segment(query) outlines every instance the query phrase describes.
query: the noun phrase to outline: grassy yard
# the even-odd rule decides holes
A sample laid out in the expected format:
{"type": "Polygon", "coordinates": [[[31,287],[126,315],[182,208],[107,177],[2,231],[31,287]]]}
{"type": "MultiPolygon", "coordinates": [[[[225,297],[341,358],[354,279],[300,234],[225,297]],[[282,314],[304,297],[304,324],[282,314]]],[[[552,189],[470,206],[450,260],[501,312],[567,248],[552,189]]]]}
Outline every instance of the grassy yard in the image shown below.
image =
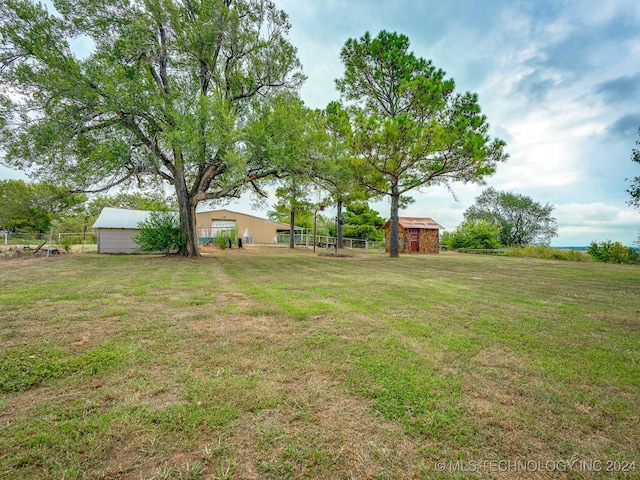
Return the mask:
{"type": "Polygon", "coordinates": [[[640,478],[640,267],[447,253],[391,259],[379,252],[356,252],[351,258],[314,257],[308,249],[256,248],[216,252],[196,260],[145,256],[62,255],[47,259],[8,259],[0,262],[0,478],[245,479],[316,478],[320,479],[411,478],[640,478]]]}

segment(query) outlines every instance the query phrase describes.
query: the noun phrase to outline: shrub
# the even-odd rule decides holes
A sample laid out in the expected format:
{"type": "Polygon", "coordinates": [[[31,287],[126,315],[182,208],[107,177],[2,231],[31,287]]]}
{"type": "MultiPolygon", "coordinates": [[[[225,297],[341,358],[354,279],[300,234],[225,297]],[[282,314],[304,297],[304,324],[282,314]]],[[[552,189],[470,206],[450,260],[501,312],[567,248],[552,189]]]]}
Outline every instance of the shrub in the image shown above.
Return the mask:
{"type": "Polygon", "coordinates": [[[169,254],[181,248],[186,243],[186,238],[181,234],[179,221],[176,214],[169,212],[152,212],[148,219],[138,224],[139,232],[133,239],[138,245],[140,250],[146,252],[163,252],[169,254]]]}
{"type": "Polygon", "coordinates": [[[635,264],[640,263],[640,254],[632,247],[627,247],[618,242],[613,242],[609,240],[598,243],[592,242],[588,248],[588,254],[595,260],[600,262],[624,264],[635,264]]]}
{"type": "Polygon", "coordinates": [[[214,244],[221,249],[225,249],[234,244],[237,237],[237,232],[235,228],[229,230],[220,232],[216,236],[214,240],[214,244]]]}
{"type": "Polygon", "coordinates": [[[220,235],[215,237],[214,242],[214,243],[217,247],[221,249],[225,249],[228,248],[229,244],[228,237],[220,235]]]}
{"type": "Polygon", "coordinates": [[[60,241],[60,246],[67,252],[69,252],[74,242],[72,238],[68,236],[64,236],[60,241]]]}
{"type": "Polygon", "coordinates": [[[468,221],[462,224],[452,232],[445,232],[442,236],[441,243],[451,250],[460,248],[475,249],[495,249],[501,247],[498,237],[500,231],[500,227],[494,224],[482,220],[477,222],[468,221]]]}

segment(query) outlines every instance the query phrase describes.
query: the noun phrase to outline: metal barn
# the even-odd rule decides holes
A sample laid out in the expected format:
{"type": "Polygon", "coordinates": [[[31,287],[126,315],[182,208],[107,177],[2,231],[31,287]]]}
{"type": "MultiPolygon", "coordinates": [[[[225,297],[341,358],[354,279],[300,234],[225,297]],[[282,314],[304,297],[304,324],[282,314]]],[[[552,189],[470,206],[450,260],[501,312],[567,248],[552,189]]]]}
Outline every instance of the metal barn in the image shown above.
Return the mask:
{"type": "Polygon", "coordinates": [[[237,238],[242,239],[243,243],[248,244],[271,244],[275,243],[278,232],[289,232],[289,225],[284,223],[276,222],[250,215],[231,211],[224,209],[219,210],[196,212],[196,226],[200,243],[205,243],[212,240],[218,235],[234,231],[237,238]]]}

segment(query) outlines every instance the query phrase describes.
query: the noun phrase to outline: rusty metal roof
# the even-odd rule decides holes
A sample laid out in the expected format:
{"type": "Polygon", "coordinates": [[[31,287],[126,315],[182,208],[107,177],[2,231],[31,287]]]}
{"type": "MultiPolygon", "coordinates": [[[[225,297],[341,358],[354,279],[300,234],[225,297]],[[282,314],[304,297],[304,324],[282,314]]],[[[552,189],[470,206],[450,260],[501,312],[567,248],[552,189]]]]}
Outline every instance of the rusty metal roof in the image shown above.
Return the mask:
{"type": "MultiPolygon", "coordinates": [[[[436,222],[432,218],[404,217],[399,217],[399,225],[405,228],[426,229],[440,229],[444,230],[445,228],[436,222]]],[[[388,219],[384,227],[388,225],[389,221],[388,219]]]]}

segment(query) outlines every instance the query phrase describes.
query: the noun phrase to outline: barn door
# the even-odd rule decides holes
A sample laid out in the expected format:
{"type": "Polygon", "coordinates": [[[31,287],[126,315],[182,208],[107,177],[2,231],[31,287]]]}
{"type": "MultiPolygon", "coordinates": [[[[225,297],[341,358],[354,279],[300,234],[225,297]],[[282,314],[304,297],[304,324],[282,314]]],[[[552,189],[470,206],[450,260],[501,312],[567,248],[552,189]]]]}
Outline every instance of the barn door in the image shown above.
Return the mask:
{"type": "Polygon", "coordinates": [[[419,229],[410,229],[410,251],[411,253],[418,252],[420,251],[419,238],[419,229]]]}
{"type": "Polygon", "coordinates": [[[212,237],[216,237],[220,235],[225,236],[229,236],[232,231],[236,229],[236,220],[212,220],[211,229],[212,234],[211,235],[212,237]]]}

